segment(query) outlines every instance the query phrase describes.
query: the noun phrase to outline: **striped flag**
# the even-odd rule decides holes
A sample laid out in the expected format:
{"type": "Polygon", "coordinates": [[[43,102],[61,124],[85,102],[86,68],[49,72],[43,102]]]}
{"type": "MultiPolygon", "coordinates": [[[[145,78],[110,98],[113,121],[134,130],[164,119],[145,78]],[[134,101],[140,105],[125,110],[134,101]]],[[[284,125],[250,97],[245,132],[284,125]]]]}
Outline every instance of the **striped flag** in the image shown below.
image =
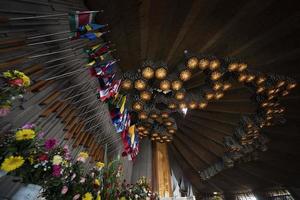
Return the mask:
{"type": "Polygon", "coordinates": [[[72,32],[76,32],[79,27],[88,24],[94,23],[96,15],[99,11],[77,11],[73,12],[70,12],[69,15],[69,19],[70,29],[72,32]]]}

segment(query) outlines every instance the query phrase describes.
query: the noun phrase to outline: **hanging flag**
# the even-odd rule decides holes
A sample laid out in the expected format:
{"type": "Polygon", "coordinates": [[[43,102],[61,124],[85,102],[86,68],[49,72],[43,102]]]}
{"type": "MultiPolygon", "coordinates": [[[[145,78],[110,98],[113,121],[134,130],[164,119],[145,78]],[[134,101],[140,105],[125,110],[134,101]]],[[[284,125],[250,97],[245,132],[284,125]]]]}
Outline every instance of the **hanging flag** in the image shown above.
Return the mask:
{"type": "Polygon", "coordinates": [[[72,32],[76,32],[79,27],[88,24],[95,23],[95,18],[98,11],[87,11],[79,12],[81,11],[76,11],[74,12],[70,12],[69,15],[69,19],[70,29],[72,32]]]}
{"type": "MultiPolygon", "coordinates": [[[[91,41],[96,40],[96,39],[101,37],[103,34],[102,32],[88,32],[82,35],[79,34],[79,38],[85,39],[89,39],[91,41]]],[[[74,39],[78,39],[78,36],[74,38],[74,39]]]]}
{"type": "Polygon", "coordinates": [[[128,132],[128,133],[130,137],[130,143],[133,144],[134,144],[135,138],[135,125],[133,125],[129,127],[128,132]]]}
{"type": "Polygon", "coordinates": [[[123,96],[122,98],[120,110],[120,113],[123,113],[125,108],[126,100],[126,96],[123,96]]]}
{"type": "Polygon", "coordinates": [[[70,12],[69,15],[70,30],[73,32],[76,32],[79,27],[88,24],[95,23],[95,18],[98,12],[99,11],[87,11],[79,12],[81,11],[76,11],[74,12],[70,12]]]}

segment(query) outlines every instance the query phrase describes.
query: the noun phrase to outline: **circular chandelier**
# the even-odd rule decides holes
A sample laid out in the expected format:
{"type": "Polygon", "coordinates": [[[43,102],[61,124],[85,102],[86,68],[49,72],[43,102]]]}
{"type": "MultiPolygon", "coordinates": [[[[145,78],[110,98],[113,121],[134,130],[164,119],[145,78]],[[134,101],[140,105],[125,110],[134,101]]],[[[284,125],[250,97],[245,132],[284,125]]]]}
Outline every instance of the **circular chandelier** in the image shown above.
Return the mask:
{"type": "MultiPolygon", "coordinates": [[[[140,70],[124,75],[122,80],[121,90],[128,95],[128,99],[135,99],[128,102],[129,107],[136,115],[136,121],[138,133],[141,138],[148,137],[153,141],[158,142],[171,142],[177,130],[177,126],[173,114],[176,113],[183,113],[187,110],[199,109],[200,110],[206,109],[211,101],[217,101],[226,96],[226,92],[233,88],[237,84],[241,84],[253,91],[254,98],[258,106],[257,114],[259,123],[254,126],[258,129],[252,129],[248,123],[249,129],[246,133],[250,135],[253,141],[259,136],[259,129],[265,126],[269,126],[276,123],[285,109],[279,104],[279,97],[288,95],[291,89],[296,88],[296,82],[292,79],[285,77],[276,75],[264,74],[249,70],[246,63],[231,59],[225,58],[219,58],[211,56],[195,55],[187,55],[186,62],[170,73],[166,64],[162,63],[145,62],[140,70]],[[199,76],[199,73],[202,78],[201,84],[191,89],[188,86],[192,76],[199,76]]],[[[242,137],[239,142],[244,142],[242,137]]]]}

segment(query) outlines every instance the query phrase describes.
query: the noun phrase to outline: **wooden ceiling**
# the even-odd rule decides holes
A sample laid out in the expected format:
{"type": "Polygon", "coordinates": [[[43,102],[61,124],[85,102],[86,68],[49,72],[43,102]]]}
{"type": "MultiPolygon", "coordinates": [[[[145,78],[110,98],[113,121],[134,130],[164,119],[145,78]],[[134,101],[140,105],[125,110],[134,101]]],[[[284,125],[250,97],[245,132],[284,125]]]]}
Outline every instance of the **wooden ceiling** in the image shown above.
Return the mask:
{"type": "MultiPolygon", "coordinates": [[[[166,62],[171,67],[176,66],[183,58],[183,51],[239,58],[248,63],[250,69],[281,74],[293,77],[299,82],[300,78],[299,62],[300,54],[300,29],[299,10],[296,5],[296,1],[270,0],[231,0],[227,1],[215,0],[129,0],[125,1],[111,0],[86,0],[86,5],[91,9],[95,10],[104,9],[104,14],[97,19],[101,22],[108,23],[111,31],[106,37],[115,43],[117,50],[114,57],[121,58],[120,65],[123,71],[139,68],[143,61],[149,60],[166,62]]],[[[260,154],[258,161],[240,164],[219,174],[205,182],[201,181],[198,171],[204,169],[219,159],[224,152],[223,137],[232,134],[240,115],[254,112],[246,90],[238,88],[227,93],[224,99],[210,104],[205,111],[190,111],[185,118],[178,121],[178,131],[169,149],[174,153],[174,157],[180,164],[185,174],[197,190],[202,192],[213,191],[231,192],[240,190],[264,188],[279,185],[300,187],[299,179],[300,175],[300,134],[299,125],[300,121],[299,104],[299,86],[291,95],[283,100],[286,110],[287,124],[264,129],[264,133],[271,140],[268,144],[269,150],[260,154]]]]}

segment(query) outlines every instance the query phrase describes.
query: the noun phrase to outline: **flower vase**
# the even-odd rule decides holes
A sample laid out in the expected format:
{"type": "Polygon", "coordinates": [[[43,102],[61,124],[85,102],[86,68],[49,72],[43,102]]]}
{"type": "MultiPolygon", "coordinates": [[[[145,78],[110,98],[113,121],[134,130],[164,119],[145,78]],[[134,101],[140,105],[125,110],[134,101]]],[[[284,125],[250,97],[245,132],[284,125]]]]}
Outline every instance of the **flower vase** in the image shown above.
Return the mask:
{"type": "Polygon", "coordinates": [[[23,186],[13,195],[12,200],[36,200],[40,199],[39,197],[42,190],[41,186],[32,184],[28,184],[23,186]]]}

